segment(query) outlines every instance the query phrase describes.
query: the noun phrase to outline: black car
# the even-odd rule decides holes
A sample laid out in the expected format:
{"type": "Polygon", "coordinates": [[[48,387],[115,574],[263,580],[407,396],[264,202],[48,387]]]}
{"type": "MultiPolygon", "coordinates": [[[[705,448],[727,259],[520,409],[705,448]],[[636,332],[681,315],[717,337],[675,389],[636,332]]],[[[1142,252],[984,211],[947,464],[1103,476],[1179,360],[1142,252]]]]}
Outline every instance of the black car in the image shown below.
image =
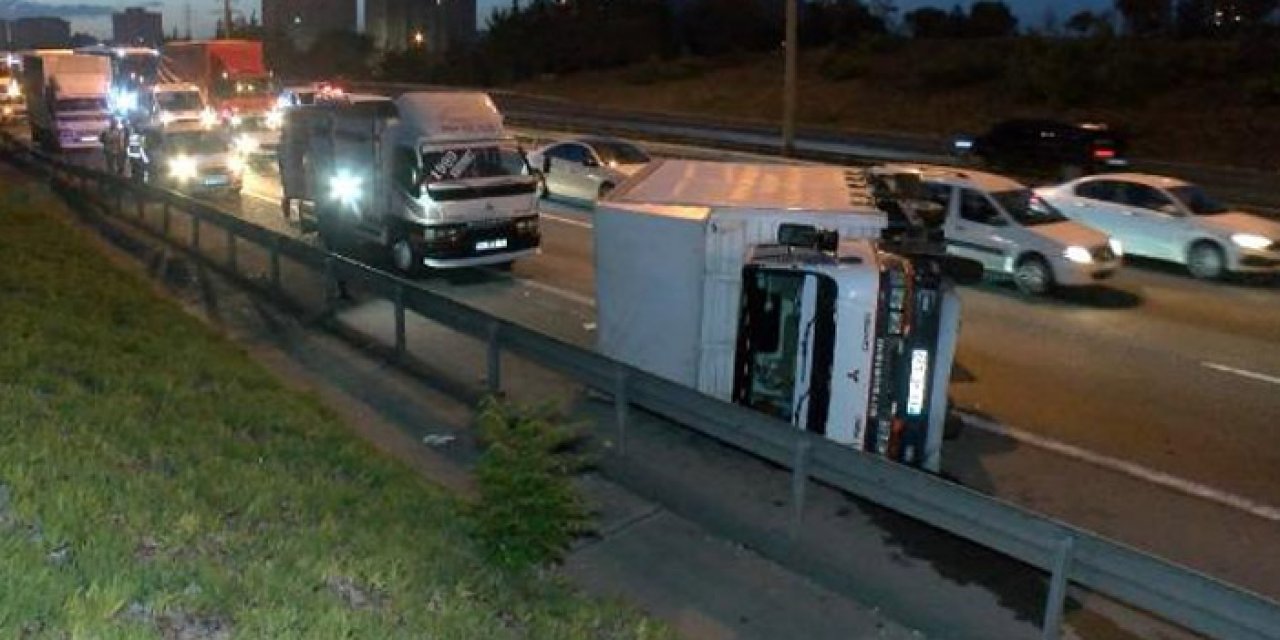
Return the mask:
{"type": "Polygon", "coordinates": [[[1045,173],[1071,178],[1125,166],[1126,142],[1124,136],[1104,125],[1094,124],[1074,124],[1048,120],[1020,119],[1001,122],[994,126],[985,134],[968,141],[957,140],[957,150],[967,151],[993,167],[1020,172],[1045,173]]]}

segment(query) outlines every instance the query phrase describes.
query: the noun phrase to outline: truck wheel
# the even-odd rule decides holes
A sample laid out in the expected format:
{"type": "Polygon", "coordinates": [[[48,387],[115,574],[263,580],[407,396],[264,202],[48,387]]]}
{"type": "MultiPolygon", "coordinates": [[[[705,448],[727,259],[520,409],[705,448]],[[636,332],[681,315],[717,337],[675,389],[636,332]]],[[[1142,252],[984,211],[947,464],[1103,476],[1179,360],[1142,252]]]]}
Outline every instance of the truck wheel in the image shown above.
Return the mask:
{"type": "Polygon", "coordinates": [[[409,277],[420,277],[425,271],[421,254],[407,236],[400,236],[391,243],[391,255],[392,263],[396,270],[409,277]]]}
{"type": "Polygon", "coordinates": [[[1207,280],[1214,280],[1222,278],[1226,270],[1226,261],[1225,256],[1221,248],[1211,242],[1201,241],[1193,245],[1188,252],[1187,261],[1188,270],[1195,278],[1207,280]]]}
{"type": "Polygon", "coordinates": [[[1053,290],[1054,281],[1051,268],[1043,258],[1037,255],[1031,255],[1022,258],[1014,269],[1014,281],[1018,290],[1025,295],[1038,296],[1044,295],[1053,290]]]}

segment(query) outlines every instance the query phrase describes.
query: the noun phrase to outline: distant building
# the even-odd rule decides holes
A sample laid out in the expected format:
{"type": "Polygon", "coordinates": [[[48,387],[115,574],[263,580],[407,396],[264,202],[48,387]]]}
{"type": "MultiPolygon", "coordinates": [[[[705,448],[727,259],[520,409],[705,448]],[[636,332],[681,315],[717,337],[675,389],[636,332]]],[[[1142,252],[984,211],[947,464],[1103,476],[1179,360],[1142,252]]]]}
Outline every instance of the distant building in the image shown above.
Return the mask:
{"type": "Polygon", "coordinates": [[[335,31],[357,31],[357,0],[262,0],[262,15],[263,27],[266,32],[284,34],[298,50],[307,50],[323,34],[335,31]]]}
{"type": "Polygon", "coordinates": [[[112,14],[113,38],[115,44],[125,46],[139,46],[158,47],[163,43],[164,37],[162,13],[148,11],[140,7],[130,7],[121,12],[117,12],[112,14]]]}
{"type": "Polygon", "coordinates": [[[43,48],[64,48],[69,46],[71,36],[69,22],[63,19],[54,17],[28,17],[15,20],[9,23],[10,50],[21,50],[43,48]]]}
{"type": "Polygon", "coordinates": [[[435,53],[440,53],[468,45],[476,39],[477,0],[366,0],[365,26],[376,46],[385,50],[401,50],[416,47],[435,53]]]}

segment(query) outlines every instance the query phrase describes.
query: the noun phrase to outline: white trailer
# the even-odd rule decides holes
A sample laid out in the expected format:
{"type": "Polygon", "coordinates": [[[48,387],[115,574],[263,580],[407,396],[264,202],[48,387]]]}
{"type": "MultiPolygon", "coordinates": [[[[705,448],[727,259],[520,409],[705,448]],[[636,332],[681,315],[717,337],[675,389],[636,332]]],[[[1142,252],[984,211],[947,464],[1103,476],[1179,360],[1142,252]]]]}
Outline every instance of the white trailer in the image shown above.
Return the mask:
{"type": "Polygon", "coordinates": [[[946,394],[958,328],[958,299],[946,274],[951,263],[944,255],[908,253],[882,239],[891,226],[862,170],[834,167],[744,164],[658,160],[597,205],[594,223],[599,350],[606,355],[707,394],[753,408],[846,445],[937,472],[946,413],[946,394]]]}
{"type": "Polygon", "coordinates": [[[469,92],[423,92],[404,94],[394,101],[356,96],[288,109],[282,134],[279,157],[283,194],[282,207],[287,215],[296,206],[304,222],[315,225],[326,244],[342,251],[355,245],[379,245],[396,268],[410,274],[424,269],[506,264],[537,252],[540,239],[535,177],[529,176],[514,139],[504,128],[502,117],[486,94],[469,92]]]}
{"type": "Polygon", "coordinates": [[[111,120],[109,101],[111,86],[111,65],[109,60],[100,56],[79,55],[67,50],[45,50],[27,53],[23,59],[24,81],[28,107],[28,116],[34,141],[50,149],[100,147],[99,135],[108,127],[111,120]]]}

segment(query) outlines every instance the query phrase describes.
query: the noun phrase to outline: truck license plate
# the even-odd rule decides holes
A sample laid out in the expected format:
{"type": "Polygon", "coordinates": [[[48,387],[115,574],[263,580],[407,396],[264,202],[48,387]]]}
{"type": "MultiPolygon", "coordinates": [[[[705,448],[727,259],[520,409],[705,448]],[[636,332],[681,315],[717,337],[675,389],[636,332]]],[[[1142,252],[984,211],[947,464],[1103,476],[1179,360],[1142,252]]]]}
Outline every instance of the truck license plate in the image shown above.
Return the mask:
{"type": "Polygon", "coordinates": [[[501,238],[497,239],[477,242],[475,245],[475,250],[480,251],[503,249],[507,248],[508,242],[506,238],[501,238]]]}
{"type": "Polygon", "coordinates": [[[205,178],[202,183],[206,186],[222,186],[228,184],[228,178],[225,176],[216,176],[205,178]]]}
{"type": "Polygon", "coordinates": [[[929,353],[921,349],[916,349],[911,353],[910,374],[908,385],[907,413],[912,416],[917,416],[921,414],[924,408],[927,380],[929,353]]]}

